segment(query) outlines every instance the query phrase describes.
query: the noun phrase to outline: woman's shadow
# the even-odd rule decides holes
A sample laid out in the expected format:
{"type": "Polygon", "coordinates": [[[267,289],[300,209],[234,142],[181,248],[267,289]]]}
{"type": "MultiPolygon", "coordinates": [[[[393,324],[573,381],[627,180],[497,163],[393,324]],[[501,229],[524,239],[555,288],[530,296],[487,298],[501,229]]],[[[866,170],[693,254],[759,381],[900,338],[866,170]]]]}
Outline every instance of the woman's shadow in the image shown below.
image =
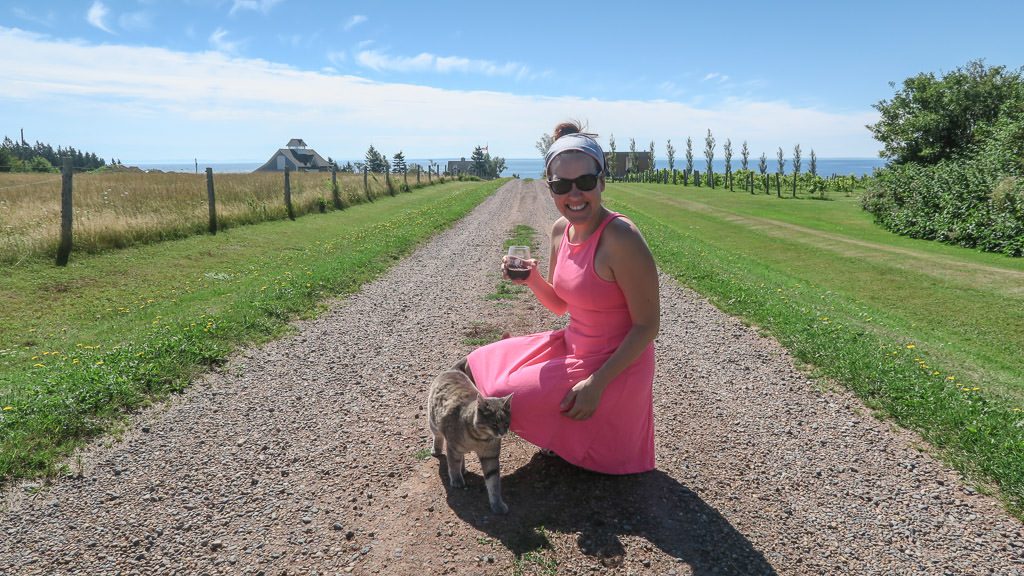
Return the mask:
{"type": "Polygon", "coordinates": [[[622,566],[627,553],[619,537],[625,535],[638,536],[690,567],[694,575],[714,574],[773,575],[777,573],[758,550],[724,518],[692,491],[662,471],[624,476],[611,476],[594,473],[575,467],[556,457],[548,457],[538,453],[525,465],[502,479],[502,493],[510,508],[509,516],[494,515],[489,511],[483,480],[479,475],[466,473],[467,490],[449,488],[444,458],[440,458],[439,474],[447,490],[447,503],[461,519],[498,540],[519,558],[524,554],[551,547],[545,532],[578,533],[578,545],[582,553],[609,567],[622,566]]]}

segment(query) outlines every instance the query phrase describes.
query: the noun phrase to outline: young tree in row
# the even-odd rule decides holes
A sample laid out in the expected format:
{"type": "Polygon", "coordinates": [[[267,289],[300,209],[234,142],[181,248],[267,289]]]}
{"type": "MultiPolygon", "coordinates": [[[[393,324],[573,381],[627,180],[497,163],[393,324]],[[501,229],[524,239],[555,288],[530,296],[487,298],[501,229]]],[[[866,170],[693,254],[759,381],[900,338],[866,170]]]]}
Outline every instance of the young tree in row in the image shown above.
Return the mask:
{"type": "Polygon", "coordinates": [[[801,148],[799,144],[796,144],[794,148],[793,165],[793,180],[792,197],[796,198],[797,182],[799,178],[801,167],[801,148]]]}
{"type": "Polygon", "coordinates": [[[648,169],[651,173],[656,169],[655,162],[655,143],[653,139],[649,145],[649,163],[648,169]]]}
{"type": "Polygon", "coordinates": [[[706,144],[704,152],[706,160],[706,177],[712,188],[715,187],[714,183],[713,162],[714,156],[715,140],[710,129],[708,129],[705,141],[706,144]]]}
{"type": "Polygon", "coordinates": [[[776,174],[776,186],[777,196],[781,199],[781,190],[779,182],[782,175],[784,175],[785,166],[785,162],[783,150],[780,145],[777,151],[777,158],[778,168],[776,174]]]}
{"type": "MultiPolygon", "coordinates": [[[[812,181],[812,195],[818,188],[817,168],[816,163],[816,155],[813,147],[810,152],[809,171],[812,181]]],[[[824,195],[824,188],[822,191],[822,195],[824,195]]]]}
{"type": "Polygon", "coordinates": [[[684,172],[684,185],[688,185],[688,180],[693,171],[693,145],[692,138],[688,137],[687,140],[685,156],[686,158],[686,168],[684,172]]]}
{"type": "Polygon", "coordinates": [[[672,183],[676,185],[676,174],[674,168],[675,150],[671,142],[671,139],[667,139],[666,152],[669,170],[672,175],[672,183]]]}
{"type": "Polygon", "coordinates": [[[760,156],[758,168],[763,180],[764,180],[766,194],[769,194],[769,190],[768,183],[766,175],[767,169],[767,160],[766,153],[762,152],[761,156],[760,156]]]}
{"type": "Polygon", "coordinates": [[[630,138],[629,152],[627,166],[627,172],[634,172],[638,169],[637,166],[637,156],[635,138],[630,138]]]}
{"type": "Polygon", "coordinates": [[[613,134],[610,134],[609,141],[609,159],[606,163],[606,168],[609,173],[607,176],[615,177],[617,174],[616,170],[617,168],[616,142],[613,134]]]}
{"type": "Polygon", "coordinates": [[[732,150],[731,139],[728,138],[724,144],[723,149],[725,161],[725,175],[726,183],[732,192],[731,177],[731,168],[732,150]]]}
{"type": "Polygon", "coordinates": [[[748,169],[749,150],[748,146],[747,141],[743,141],[741,148],[741,162],[742,170],[747,171],[748,169]]]}

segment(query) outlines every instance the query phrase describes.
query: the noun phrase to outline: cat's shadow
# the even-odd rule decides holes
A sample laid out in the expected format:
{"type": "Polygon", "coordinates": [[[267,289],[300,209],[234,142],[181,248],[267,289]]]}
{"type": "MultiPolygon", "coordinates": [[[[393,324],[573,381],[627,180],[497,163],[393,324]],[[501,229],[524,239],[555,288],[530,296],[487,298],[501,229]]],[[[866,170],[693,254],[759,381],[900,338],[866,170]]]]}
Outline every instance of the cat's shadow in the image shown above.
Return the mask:
{"type": "Polygon", "coordinates": [[[502,492],[511,512],[506,516],[492,514],[489,509],[483,480],[479,475],[466,472],[467,489],[450,489],[444,458],[440,458],[439,474],[447,490],[447,503],[461,519],[499,541],[517,557],[550,547],[547,532],[578,533],[577,542],[581,553],[608,567],[622,566],[627,553],[620,537],[628,534],[642,538],[690,568],[694,575],[713,574],[774,575],[776,571],[756,548],[720,514],[692,491],[667,474],[657,470],[642,474],[619,476],[602,475],[577,468],[556,457],[545,456],[538,453],[528,463],[502,478],[502,492]]]}

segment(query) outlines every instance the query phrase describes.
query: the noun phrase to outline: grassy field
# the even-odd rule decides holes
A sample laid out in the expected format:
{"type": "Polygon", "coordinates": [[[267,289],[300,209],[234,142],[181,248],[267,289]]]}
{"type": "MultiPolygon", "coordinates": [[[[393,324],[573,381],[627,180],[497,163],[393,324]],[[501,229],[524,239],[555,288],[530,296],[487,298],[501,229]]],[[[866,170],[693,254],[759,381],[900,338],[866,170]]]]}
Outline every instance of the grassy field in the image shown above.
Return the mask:
{"type": "Polygon", "coordinates": [[[817,374],[845,384],[883,415],[921,433],[948,460],[982,488],[996,488],[1019,516],[1024,508],[1024,357],[1020,352],[1024,336],[1024,264],[1022,260],[893,235],[875,225],[854,196],[823,201],[649,184],[612,184],[605,193],[610,206],[633,217],[646,236],[661,268],[726,310],[771,333],[817,374]]]}
{"type": "Polygon", "coordinates": [[[84,256],[74,254],[67,268],[56,268],[50,260],[30,260],[0,269],[0,479],[57,472],[54,464],[84,439],[110,428],[125,411],[185,386],[194,375],[223,359],[239,345],[263,341],[281,333],[290,318],[313,313],[324,298],[352,292],[384,271],[420,242],[464,216],[503,182],[451,182],[320,215],[235,228],[215,236],[204,235],[84,256]]]}
{"type": "MultiPolygon", "coordinates": [[[[75,175],[73,180],[74,232],[75,252],[95,253],[104,250],[186,237],[207,232],[209,218],[205,174],[124,172],[100,171],[75,175]]],[[[0,173],[0,265],[42,257],[53,258],[59,242],[61,174],[0,173]]],[[[280,172],[214,174],[218,227],[225,229],[287,217],[284,201],[284,178],[280,172]]],[[[321,172],[296,172],[289,176],[294,211],[298,216],[334,208],[334,199],[330,174],[321,172]]],[[[342,207],[368,201],[362,175],[338,173],[338,200],[342,207]]],[[[370,198],[378,198],[390,193],[383,175],[372,174],[367,180],[370,198]]],[[[404,183],[401,175],[392,175],[392,191],[404,183]]],[[[410,174],[409,185],[416,186],[416,174],[410,174]]],[[[420,182],[426,186],[427,178],[424,174],[420,182]]]]}

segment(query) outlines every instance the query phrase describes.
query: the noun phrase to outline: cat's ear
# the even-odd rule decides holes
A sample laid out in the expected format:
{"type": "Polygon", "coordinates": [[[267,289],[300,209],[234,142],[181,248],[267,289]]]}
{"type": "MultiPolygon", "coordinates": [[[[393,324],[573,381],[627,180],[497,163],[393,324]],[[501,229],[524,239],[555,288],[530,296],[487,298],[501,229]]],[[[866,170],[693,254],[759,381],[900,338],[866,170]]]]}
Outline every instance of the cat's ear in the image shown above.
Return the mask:
{"type": "Polygon", "coordinates": [[[502,407],[503,409],[508,407],[513,394],[510,394],[502,398],[502,407]]]}

